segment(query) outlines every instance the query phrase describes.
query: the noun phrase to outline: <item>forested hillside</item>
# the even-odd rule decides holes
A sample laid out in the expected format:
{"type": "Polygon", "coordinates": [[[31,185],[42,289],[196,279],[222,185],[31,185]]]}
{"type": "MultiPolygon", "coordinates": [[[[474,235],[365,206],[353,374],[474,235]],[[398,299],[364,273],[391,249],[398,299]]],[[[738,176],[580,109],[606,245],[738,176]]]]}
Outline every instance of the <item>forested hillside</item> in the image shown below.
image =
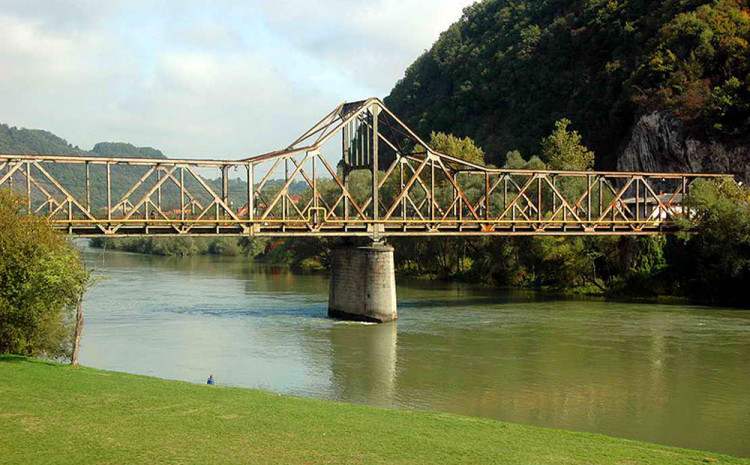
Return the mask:
{"type": "Polygon", "coordinates": [[[70,144],[65,140],[47,131],[36,129],[31,129],[12,127],[5,124],[0,124],[0,153],[5,154],[58,154],[62,155],[81,154],[85,154],[84,150],[70,144]]]}
{"type": "Polygon", "coordinates": [[[69,143],[64,139],[46,130],[19,128],[0,123],[0,154],[39,154],[121,157],[166,158],[162,152],[150,147],[137,147],[128,143],[103,142],[97,143],[89,152],[69,143]]]}
{"type": "MultiPolygon", "coordinates": [[[[96,144],[91,151],[83,150],[50,132],[43,130],[12,127],[5,124],[0,124],[0,153],[11,154],[77,155],[99,157],[166,158],[161,151],[148,147],[137,147],[128,143],[101,142],[96,144]]],[[[84,197],[85,179],[84,165],[48,164],[49,172],[75,195],[84,197]]],[[[112,169],[113,177],[113,193],[122,194],[145,173],[145,168],[128,168],[115,165],[112,169]]],[[[96,208],[101,208],[106,203],[106,172],[103,165],[94,165],[91,169],[92,204],[96,208]]],[[[47,182],[40,181],[51,189],[47,182]]],[[[20,173],[15,177],[20,179],[20,173]]]]}
{"type": "MultiPolygon", "coordinates": [[[[434,130],[472,137],[486,152],[488,163],[503,164],[506,152],[519,149],[525,156],[537,153],[539,140],[551,130],[555,121],[567,117],[582,135],[584,143],[595,151],[597,167],[614,168],[640,117],[655,112],[667,113],[667,130],[678,133],[676,147],[667,147],[672,141],[655,127],[653,137],[663,137],[653,150],[646,141],[646,152],[684,152],[682,139],[694,139],[708,144],[725,144],[727,157],[750,157],[747,147],[750,131],[750,63],[749,59],[750,17],[747,0],[700,1],[696,0],[647,1],[643,0],[483,0],[466,9],[462,18],[441,35],[433,47],[413,63],[385,101],[388,106],[424,135],[434,130]]],[[[637,153],[631,156],[694,156],[696,161],[685,168],[699,169],[713,166],[698,154],[637,153]]],[[[735,159],[718,168],[738,163],[735,159]]]]}

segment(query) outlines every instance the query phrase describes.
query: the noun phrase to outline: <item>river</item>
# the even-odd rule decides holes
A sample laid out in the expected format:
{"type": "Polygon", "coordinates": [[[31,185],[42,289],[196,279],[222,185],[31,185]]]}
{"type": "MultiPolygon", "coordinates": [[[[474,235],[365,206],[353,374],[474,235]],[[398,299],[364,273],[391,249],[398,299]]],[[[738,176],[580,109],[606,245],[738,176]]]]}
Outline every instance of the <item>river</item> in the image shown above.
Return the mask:
{"type": "Polygon", "coordinates": [[[750,457],[750,311],[679,305],[663,305],[540,299],[528,294],[513,294],[446,283],[400,283],[398,289],[400,319],[395,324],[375,325],[339,322],[325,318],[328,286],[326,276],[292,274],[287,270],[253,264],[242,258],[201,257],[165,258],[84,248],[84,257],[99,279],[85,301],[86,322],[80,362],[87,366],[201,383],[211,374],[223,385],[266,389],[281,393],[392,407],[433,410],[557,428],[591,432],[750,457]]]}

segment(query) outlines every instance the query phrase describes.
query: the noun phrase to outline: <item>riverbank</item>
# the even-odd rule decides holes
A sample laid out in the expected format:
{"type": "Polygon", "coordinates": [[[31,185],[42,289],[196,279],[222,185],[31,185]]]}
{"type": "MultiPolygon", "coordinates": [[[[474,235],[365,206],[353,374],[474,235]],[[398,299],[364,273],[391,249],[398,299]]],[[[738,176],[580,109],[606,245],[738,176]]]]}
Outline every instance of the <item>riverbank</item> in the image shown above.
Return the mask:
{"type": "MultiPolygon", "coordinates": [[[[420,248],[408,239],[391,239],[400,253],[396,255],[396,275],[399,280],[466,284],[499,292],[529,292],[548,298],[575,299],[603,299],[613,302],[658,304],[690,304],[714,307],[748,308],[746,300],[723,299],[711,294],[687,292],[693,287],[675,284],[674,270],[668,271],[665,263],[650,271],[620,262],[617,255],[626,252],[609,250],[605,255],[614,261],[593,275],[601,278],[580,280],[591,268],[588,264],[581,269],[558,273],[559,262],[545,264],[546,259],[537,257],[529,270],[523,271],[516,265],[510,266],[498,276],[488,271],[466,270],[449,272],[434,263],[434,252],[431,248],[416,255],[407,251],[420,248]],[[539,272],[547,267],[554,279],[539,272]],[[557,280],[561,276],[566,276],[563,281],[557,280]],[[430,264],[426,269],[420,265],[430,264]]],[[[195,238],[190,237],[162,238],[133,237],[129,238],[96,238],[91,240],[90,247],[102,250],[115,250],[151,256],[180,257],[198,256],[239,257],[264,265],[288,267],[294,273],[328,275],[327,264],[331,243],[314,239],[306,239],[297,241],[238,238],[231,237],[195,238]]],[[[644,246],[639,243],[624,242],[617,246],[643,258],[652,255],[656,261],[663,261],[665,243],[642,238],[638,240],[657,248],[646,253],[636,253],[630,249],[644,246]]],[[[599,238],[598,241],[612,248],[618,242],[599,238]]],[[[558,246],[566,245],[565,238],[557,238],[558,246]]],[[[522,250],[534,249],[533,242],[522,250]]],[[[552,239],[540,238],[541,244],[552,239]]],[[[632,238],[625,238],[619,242],[636,240],[632,238]]],[[[468,261],[474,264],[476,256],[468,261]]],[[[575,256],[587,254],[580,251],[575,256]]]]}
{"type": "Polygon", "coordinates": [[[388,409],[283,396],[255,390],[206,386],[86,368],[77,368],[18,357],[0,357],[0,454],[7,465],[117,463],[140,464],[166,463],[195,464],[215,463],[314,464],[320,463],[409,464],[423,463],[606,464],[750,464],[750,460],[608,437],[601,435],[548,429],[452,415],[388,409]]]}

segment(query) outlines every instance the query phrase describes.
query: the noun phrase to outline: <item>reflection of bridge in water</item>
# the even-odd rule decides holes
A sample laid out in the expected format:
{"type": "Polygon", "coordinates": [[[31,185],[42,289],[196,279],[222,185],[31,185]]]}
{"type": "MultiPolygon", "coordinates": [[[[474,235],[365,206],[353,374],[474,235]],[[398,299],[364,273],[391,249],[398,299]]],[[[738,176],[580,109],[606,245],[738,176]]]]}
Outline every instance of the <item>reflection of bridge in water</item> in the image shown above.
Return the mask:
{"type": "MultiPolygon", "coordinates": [[[[376,241],[389,236],[566,235],[637,235],[675,232],[680,218],[690,213],[690,189],[695,180],[721,177],[712,174],[546,171],[494,169],[434,151],[377,99],[340,104],[287,148],[241,160],[195,160],[37,155],[0,155],[0,185],[25,193],[28,212],[47,216],[54,228],[81,237],[226,235],[371,237],[376,241]]],[[[369,267],[370,273],[364,283],[354,280],[347,289],[348,294],[370,282],[381,266],[373,264],[374,257],[380,257],[392,267],[392,252],[382,246],[359,253],[349,250],[333,262],[352,269],[358,276],[369,267]]],[[[352,313],[344,301],[342,314],[352,313]]]]}

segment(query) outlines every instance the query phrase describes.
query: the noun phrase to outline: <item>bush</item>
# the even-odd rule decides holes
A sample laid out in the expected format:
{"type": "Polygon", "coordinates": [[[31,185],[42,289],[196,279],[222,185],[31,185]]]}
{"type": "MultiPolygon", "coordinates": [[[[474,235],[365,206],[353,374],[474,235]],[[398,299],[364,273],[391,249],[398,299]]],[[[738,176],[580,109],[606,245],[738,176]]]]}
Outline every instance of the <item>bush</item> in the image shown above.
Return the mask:
{"type": "Polygon", "coordinates": [[[34,356],[44,355],[53,358],[69,356],[72,346],[73,319],[76,303],[88,281],[89,275],[76,249],[50,227],[44,218],[23,214],[25,201],[6,191],[0,191],[0,353],[11,353],[34,356]]]}
{"type": "Polygon", "coordinates": [[[750,285],[750,190],[729,181],[698,181],[691,190],[690,200],[694,214],[692,221],[685,224],[686,230],[670,247],[668,256],[672,266],[674,278],[682,292],[698,300],[711,302],[749,306],[746,292],[750,285]]]}

